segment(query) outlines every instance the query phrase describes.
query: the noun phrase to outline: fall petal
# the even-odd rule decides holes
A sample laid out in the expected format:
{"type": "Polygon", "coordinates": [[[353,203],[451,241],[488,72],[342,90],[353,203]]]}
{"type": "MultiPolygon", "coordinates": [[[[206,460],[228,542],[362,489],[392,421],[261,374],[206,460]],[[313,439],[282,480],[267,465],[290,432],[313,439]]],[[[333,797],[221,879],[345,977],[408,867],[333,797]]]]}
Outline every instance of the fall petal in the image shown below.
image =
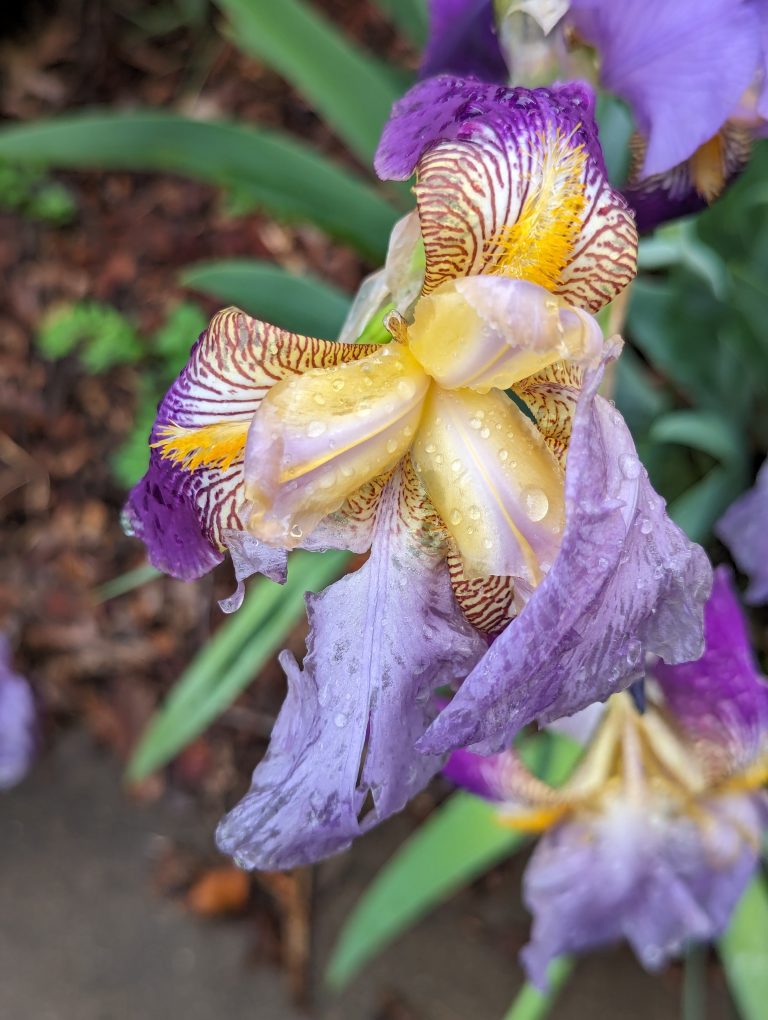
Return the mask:
{"type": "Polygon", "coordinates": [[[438,74],[475,75],[481,80],[492,82],[507,82],[508,71],[496,34],[492,0],[429,0],[429,33],[419,73],[419,78],[427,78],[438,74]]]}
{"type": "Polygon", "coordinates": [[[717,524],[716,533],[730,551],[739,569],[747,575],[750,581],[746,594],[746,600],[753,605],[768,602],[768,508],[768,460],[760,470],[755,486],[733,503],[717,524]]]}

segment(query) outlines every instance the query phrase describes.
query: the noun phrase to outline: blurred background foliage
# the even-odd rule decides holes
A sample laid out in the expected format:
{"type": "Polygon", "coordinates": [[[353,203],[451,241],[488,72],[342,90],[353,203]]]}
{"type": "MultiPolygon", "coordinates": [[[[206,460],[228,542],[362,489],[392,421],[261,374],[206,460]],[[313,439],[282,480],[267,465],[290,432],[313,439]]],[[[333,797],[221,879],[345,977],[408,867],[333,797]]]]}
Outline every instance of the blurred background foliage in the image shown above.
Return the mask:
{"type": "MultiPolygon", "coordinates": [[[[134,15],[137,31],[158,36],[184,26],[202,43],[212,30],[276,70],[328,125],[340,144],[334,159],[318,153],[309,140],[273,127],[156,109],[82,109],[51,119],[3,126],[0,132],[0,204],[63,229],[77,216],[76,201],[55,173],[63,169],[173,172],[220,188],[229,216],[236,220],[255,208],[287,223],[307,223],[353,249],[369,270],[382,262],[393,223],[413,205],[409,188],[377,182],[370,163],[391,105],[415,78],[414,68],[396,67],[354,41],[308,1],[170,0],[134,15]]],[[[613,397],[633,431],[641,457],[678,523],[719,558],[710,529],[731,501],[750,484],[768,446],[768,143],[758,143],[747,171],[719,202],[699,217],[666,226],[641,242],[639,273],[629,296],[623,333],[628,344],[615,372],[613,397]]],[[[129,764],[128,776],[137,781],[166,764],[235,700],[284,641],[303,611],[303,592],[319,589],[344,572],[347,555],[296,553],[284,588],[263,579],[252,585],[240,613],[222,624],[188,667],[151,721],[129,764]]],[[[489,806],[463,793],[452,795],[390,863],[352,916],[331,963],[330,981],[339,987],[389,940],[466,882],[524,844],[520,837],[499,827],[489,806]]],[[[94,376],[122,363],[141,367],[141,392],[133,430],[111,461],[115,479],[127,489],[147,467],[146,439],[158,400],[182,365],[207,316],[192,295],[171,310],[161,328],[143,336],[131,317],[102,302],[88,300],[54,308],[44,319],[36,342],[47,359],[73,359],[94,376]]],[[[266,260],[241,258],[191,263],[180,272],[179,281],[189,292],[227,303],[292,330],[333,337],[343,320],[352,296],[319,277],[297,274],[266,260]]],[[[756,884],[721,950],[744,1017],[756,1020],[768,996],[767,971],[756,948],[768,918],[764,885],[756,884]]],[[[599,111],[608,163],[618,184],[626,168],[627,119],[620,105],[601,96],[599,111]]],[[[378,0],[378,5],[414,53],[423,45],[427,25],[425,0],[378,0]]],[[[574,752],[565,739],[539,735],[525,745],[532,767],[552,781],[566,777],[574,752]]],[[[155,575],[141,565],[96,592],[98,599],[114,598],[155,575]]],[[[509,1016],[542,1016],[546,1003],[528,990],[509,1016]]]]}

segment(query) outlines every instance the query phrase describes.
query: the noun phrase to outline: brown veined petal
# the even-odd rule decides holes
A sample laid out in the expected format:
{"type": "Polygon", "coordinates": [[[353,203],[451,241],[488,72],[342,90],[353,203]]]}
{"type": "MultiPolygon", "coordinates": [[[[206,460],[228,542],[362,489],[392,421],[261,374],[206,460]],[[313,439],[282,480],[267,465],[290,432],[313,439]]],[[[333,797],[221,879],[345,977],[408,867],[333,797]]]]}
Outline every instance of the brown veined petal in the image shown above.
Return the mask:
{"type": "Polygon", "coordinates": [[[514,579],[508,576],[473,577],[469,578],[465,575],[461,556],[455,551],[448,554],[448,564],[454,596],[465,618],[478,630],[492,637],[502,632],[518,613],[514,579]]]}
{"type": "Polygon", "coordinates": [[[538,584],[555,558],[561,539],[565,518],[563,473],[537,429],[509,398],[496,390],[483,396],[468,390],[447,391],[434,386],[429,394],[412,453],[415,469],[457,546],[467,578],[497,575],[517,577],[532,587],[538,584]]]}
{"type": "Polygon", "coordinates": [[[443,387],[449,389],[468,387],[484,394],[493,388],[507,389],[551,364],[564,358],[592,361],[599,359],[603,344],[602,332],[596,321],[586,312],[568,306],[541,286],[525,281],[486,276],[479,276],[448,281],[431,294],[423,296],[416,305],[414,321],[407,331],[410,349],[429,374],[443,387]]]}
{"type": "Polygon", "coordinates": [[[250,503],[249,530],[266,543],[294,548],[326,516],[339,509],[345,501],[368,481],[391,470],[410,448],[420,419],[430,379],[405,346],[394,342],[359,361],[330,369],[312,370],[276,385],[265,398],[253,420],[248,437],[245,471],[246,495],[250,503]]]}
{"type": "Polygon", "coordinates": [[[512,388],[521,397],[534,416],[538,428],[549,448],[564,467],[576,406],[583,381],[583,369],[579,364],[569,361],[560,361],[521,381],[512,388]]]}
{"type": "Polygon", "coordinates": [[[366,357],[378,348],[306,337],[251,318],[236,308],[219,311],[192,349],[188,362],[161,402],[150,440],[152,450],[148,472],[132,491],[125,512],[126,526],[146,543],[151,561],[171,574],[188,579],[202,575],[221,559],[222,550],[227,546],[226,533],[243,530],[243,466],[246,436],[252,417],[269,389],[282,379],[316,367],[331,366],[366,357]]]}
{"type": "Polygon", "coordinates": [[[432,147],[419,163],[416,191],[426,255],[425,294],[456,277],[490,273],[534,282],[565,298],[569,303],[595,313],[629,284],[636,273],[637,236],[633,216],[622,197],[612,189],[592,155],[569,133],[550,123],[540,131],[519,129],[501,134],[489,124],[485,133],[467,141],[442,142],[432,147]]]}

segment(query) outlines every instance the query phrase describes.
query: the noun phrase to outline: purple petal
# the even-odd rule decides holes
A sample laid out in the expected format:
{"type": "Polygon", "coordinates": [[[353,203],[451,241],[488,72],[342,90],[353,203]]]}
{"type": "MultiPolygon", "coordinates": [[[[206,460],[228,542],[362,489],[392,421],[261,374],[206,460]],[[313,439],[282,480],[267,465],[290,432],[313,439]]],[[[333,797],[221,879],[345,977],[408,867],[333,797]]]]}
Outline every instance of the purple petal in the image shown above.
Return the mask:
{"type": "Polygon", "coordinates": [[[728,548],[740,570],[749,577],[750,582],[745,598],[749,604],[760,604],[768,602],[768,460],[760,469],[755,486],[741,497],[728,509],[715,528],[716,534],[728,548]]]}
{"type": "Polygon", "coordinates": [[[704,826],[688,816],[648,812],[648,804],[640,807],[617,801],[604,813],[581,815],[554,828],[542,838],[529,863],[524,878],[524,898],[534,917],[532,939],[521,955],[531,981],[545,988],[547,963],[558,956],[628,939],[642,964],[649,970],[657,970],[690,939],[703,941],[717,937],[726,927],[733,910],[756,867],[761,828],[761,810],[756,798],[730,797],[706,804],[709,824],[704,826]]]}
{"type": "Polygon", "coordinates": [[[436,142],[457,140],[468,141],[486,136],[492,130],[504,138],[533,137],[550,127],[559,128],[564,136],[573,136],[573,145],[584,145],[601,174],[605,175],[605,168],[594,119],[594,95],[587,84],[576,82],[544,89],[504,88],[469,79],[444,75],[419,83],[394,105],[392,114],[384,129],[375,158],[375,170],[382,179],[405,180],[410,177],[422,155],[436,142]]]}
{"type": "Polygon", "coordinates": [[[663,501],[653,492],[622,417],[607,401],[595,396],[603,368],[587,373],[575,414],[566,467],[566,528],[560,550],[551,570],[516,619],[500,635],[419,744],[425,753],[437,753],[477,743],[481,753],[492,753],[508,747],[521,727],[535,719],[542,724],[575,712],[622,689],[643,674],[645,653],[655,653],[668,662],[686,661],[700,655],[703,647],[703,609],[711,584],[711,569],[702,549],[690,542],[666,515],[663,501]]]}
{"type": "Polygon", "coordinates": [[[510,794],[509,786],[505,781],[508,762],[513,756],[512,752],[504,752],[494,755],[484,756],[465,749],[458,749],[452,753],[442,770],[443,774],[456,785],[486,799],[501,802],[509,798],[510,794]]]}
{"type": "Polygon", "coordinates": [[[474,75],[482,81],[493,82],[507,82],[508,72],[495,30],[493,0],[429,0],[429,33],[419,73],[420,78],[446,73],[458,75],[474,75]]]}
{"type": "Polygon", "coordinates": [[[287,575],[287,551],[268,546],[247,532],[232,530],[225,530],[222,536],[233,562],[237,586],[235,592],[230,596],[218,602],[222,611],[229,614],[238,610],[242,604],[245,594],[245,580],[256,574],[260,574],[280,584],[285,583],[287,575]]]}
{"type": "Polygon", "coordinates": [[[755,75],[759,58],[759,19],[753,5],[743,0],[674,0],[573,0],[568,19],[579,34],[599,51],[602,85],[627,101],[632,108],[639,129],[649,142],[642,176],[663,172],[688,158],[700,145],[712,138],[733,111],[755,75]]]}
{"type": "Polygon", "coordinates": [[[441,766],[441,758],[420,755],[414,747],[433,715],[431,694],[435,684],[461,677],[477,660],[486,644],[460,615],[452,595],[444,547],[411,506],[415,490],[403,485],[403,468],[396,470],[379,503],[371,556],[363,567],[307,601],[311,631],[303,670],[285,653],[282,661],[288,675],[289,693],[275,725],[268,754],[254,774],[251,791],[221,823],[217,837],[219,847],[247,868],[275,869],[304,864],[345,849],[355,837],[403,806],[441,766]],[[366,799],[370,792],[374,804],[369,811],[366,799]]]}
{"type": "Polygon", "coordinates": [[[10,660],[10,650],[6,639],[0,634],[0,789],[10,788],[22,779],[30,767],[36,748],[36,713],[33,695],[26,679],[12,671],[10,660]]]}
{"type": "Polygon", "coordinates": [[[752,763],[768,742],[768,686],[757,670],[744,618],[727,568],[721,567],[715,571],[713,591],[705,610],[705,652],[697,661],[668,666],[660,664],[651,671],[661,685],[667,705],[692,740],[704,741],[714,749],[722,748],[727,754],[729,770],[734,771],[752,763]]]}

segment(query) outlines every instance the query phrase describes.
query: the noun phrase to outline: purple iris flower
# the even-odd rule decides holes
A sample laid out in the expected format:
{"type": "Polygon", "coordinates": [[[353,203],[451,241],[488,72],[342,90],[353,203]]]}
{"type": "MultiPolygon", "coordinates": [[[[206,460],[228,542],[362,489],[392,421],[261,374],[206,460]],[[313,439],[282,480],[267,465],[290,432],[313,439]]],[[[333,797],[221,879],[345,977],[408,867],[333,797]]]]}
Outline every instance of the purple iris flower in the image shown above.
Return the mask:
{"type": "Polygon", "coordinates": [[[10,661],[10,649],[6,639],[0,635],[0,789],[7,789],[18,783],[27,772],[34,756],[36,745],[36,713],[32,692],[26,679],[13,672],[10,661]]]}
{"type": "Polygon", "coordinates": [[[737,565],[751,580],[745,597],[750,604],[760,604],[768,602],[768,460],[760,469],[755,486],[732,504],[720,520],[715,529],[717,535],[730,551],[737,565]]]}
{"type": "Polygon", "coordinates": [[[496,33],[493,11],[493,0],[429,0],[429,33],[419,72],[420,79],[444,73],[459,75],[474,75],[484,81],[507,81],[507,67],[496,33]]]}
{"type": "Polygon", "coordinates": [[[706,649],[699,661],[670,666],[659,663],[647,667],[646,708],[642,713],[627,692],[611,697],[587,742],[581,761],[563,786],[553,788],[529,774],[513,751],[485,758],[464,750],[453,755],[446,770],[452,781],[499,803],[502,821],[526,831],[543,833],[524,875],[524,898],[533,915],[532,938],[521,957],[532,980],[543,987],[549,961],[563,954],[583,951],[626,938],[646,968],[657,970],[689,940],[708,940],[720,936],[757,865],[768,806],[762,787],[768,777],[768,687],[755,667],[743,617],[726,569],[719,567],[706,612],[706,649]]]}
{"type": "Polygon", "coordinates": [[[651,488],[620,414],[596,394],[603,368],[620,350],[620,340],[605,341],[592,314],[625,288],[635,271],[636,234],[630,211],[607,182],[593,119],[593,96],[584,86],[512,91],[447,77],[425,81],[397,104],[376,158],[380,175],[405,179],[417,170],[417,209],[394,233],[386,268],[364,284],[339,342],[296,336],[229,309],[216,316],[158,411],[150,470],[131,495],[125,517],[157,563],[184,577],[197,576],[231,551],[240,580],[255,568],[280,579],[288,548],[343,548],[371,554],[364,567],[308,600],[310,635],[303,668],[284,656],[290,691],[250,791],[219,826],[218,845],[247,867],[287,868],[334,852],[405,804],[439,768],[446,752],[473,739],[505,743],[527,721],[576,710],[630,683],[646,650],[676,662],[699,653],[710,570],[703,553],[672,524],[651,488]],[[506,705],[469,727],[465,704],[493,697],[506,705]],[[435,725],[434,690],[439,684],[461,689],[435,725]],[[383,345],[354,343],[364,325],[385,319],[383,345]],[[513,389],[525,411],[504,393],[513,389]]]}

